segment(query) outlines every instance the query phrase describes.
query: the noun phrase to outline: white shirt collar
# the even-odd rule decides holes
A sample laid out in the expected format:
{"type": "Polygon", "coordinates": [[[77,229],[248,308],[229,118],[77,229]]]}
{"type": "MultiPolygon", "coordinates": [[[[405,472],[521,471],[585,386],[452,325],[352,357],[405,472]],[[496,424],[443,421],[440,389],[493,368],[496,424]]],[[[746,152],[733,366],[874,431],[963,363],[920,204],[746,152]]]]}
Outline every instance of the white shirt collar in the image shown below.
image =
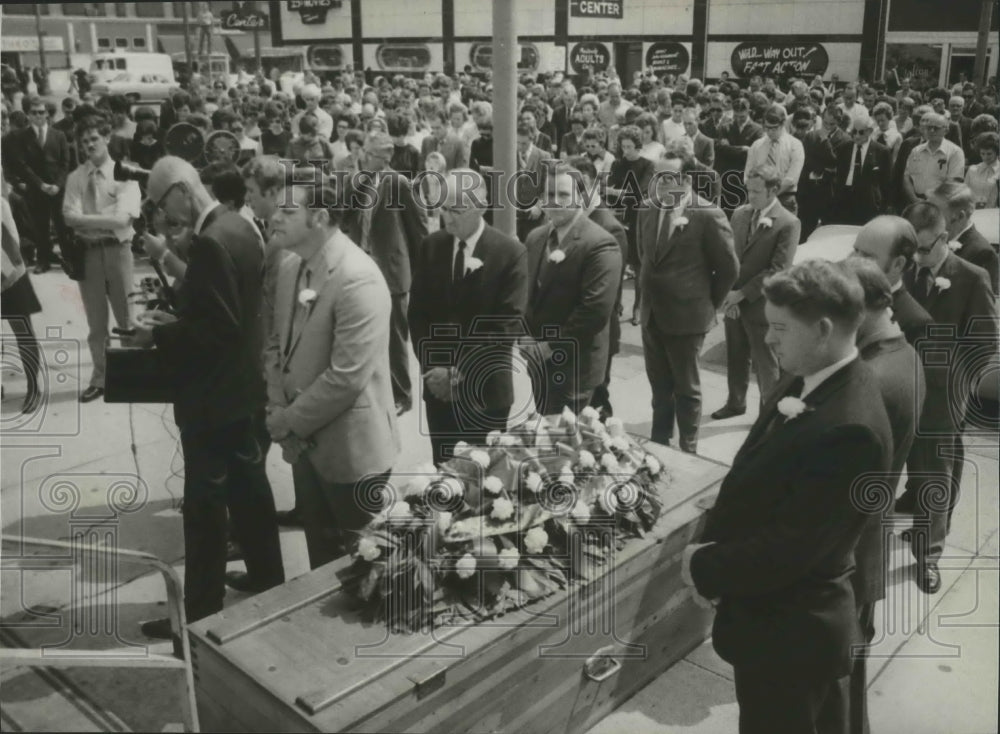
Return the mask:
{"type": "Polygon", "coordinates": [[[805,399],[806,396],[817,388],[825,381],[839,370],[847,365],[858,357],[859,353],[856,347],[852,347],[852,351],[847,357],[812,374],[803,378],[803,390],[800,399],[805,399]]]}
{"type": "MultiPolygon", "coordinates": [[[[474,255],[476,246],[485,229],[485,221],[480,219],[479,224],[475,232],[464,240],[466,244],[466,257],[470,257],[474,255]]],[[[453,260],[457,256],[460,239],[458,237],[453,237],[453,260]]]]}
{"type": "Polygon", "coordinates": [[[777,196],[776,198],[766,207],[759,212],[758,218],[768,216],[778,202],[777,196]]]}
{"type": "Polygon", "coordinates": [[[213,199],[211,204],[204,209],[200,214],[195,223],[193,230],[195,234],[200,234],[205,221],[209,215],[220,204],[213,199]]]}
{"type": "Polygon", "coordinates": [[[88,176],[92,175],[95,171],[99,170],[105,178],[107,180],[113,180],[113,175],[115,162],[109,155],[100,166],[95,166],[88,158],[86,163],[88,176]]]}
{"type": "Polygon", "coordinates": [[[903,288],[903,284],[902,280],[898,280],[896,283],[891,286],[890,293],[894,294],[903,288]]]}

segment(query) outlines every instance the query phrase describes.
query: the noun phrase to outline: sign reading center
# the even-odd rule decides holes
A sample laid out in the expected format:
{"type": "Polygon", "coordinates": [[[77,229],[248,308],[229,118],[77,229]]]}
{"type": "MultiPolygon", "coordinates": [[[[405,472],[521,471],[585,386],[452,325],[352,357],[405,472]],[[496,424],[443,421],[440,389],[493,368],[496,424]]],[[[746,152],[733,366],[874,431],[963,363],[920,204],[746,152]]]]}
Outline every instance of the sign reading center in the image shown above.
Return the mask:
{"type": "Polygon", "coordinates": [[[571,0],[571,16],[582,18],[604,18],[623,19],[623,0],[571,0]]]}
{"type": "Polygon", "coordinates": [[[608,48],[605,44],[593,41],[578,43],[571,49],[569,60],[571,66],[575,73],[582,74],[589,68],[594,73],[606,71],[610,65],[611,56],[608,48]]]}

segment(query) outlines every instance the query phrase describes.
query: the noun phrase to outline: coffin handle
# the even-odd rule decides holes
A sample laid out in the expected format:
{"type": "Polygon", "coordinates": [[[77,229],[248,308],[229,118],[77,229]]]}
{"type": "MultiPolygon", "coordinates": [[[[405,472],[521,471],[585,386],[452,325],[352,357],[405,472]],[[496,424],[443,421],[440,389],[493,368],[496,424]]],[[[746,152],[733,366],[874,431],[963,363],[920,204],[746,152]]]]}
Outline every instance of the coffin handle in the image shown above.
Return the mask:
{"type": "Polygon", "coordinates": [[[621,670],[623,664],[613,656],[614,650],[614,645],[609,645],[598,650],[590,657],[586,661],[584,665],[584,675],[589,679],[598,683],[602,682],[621,670]]]}

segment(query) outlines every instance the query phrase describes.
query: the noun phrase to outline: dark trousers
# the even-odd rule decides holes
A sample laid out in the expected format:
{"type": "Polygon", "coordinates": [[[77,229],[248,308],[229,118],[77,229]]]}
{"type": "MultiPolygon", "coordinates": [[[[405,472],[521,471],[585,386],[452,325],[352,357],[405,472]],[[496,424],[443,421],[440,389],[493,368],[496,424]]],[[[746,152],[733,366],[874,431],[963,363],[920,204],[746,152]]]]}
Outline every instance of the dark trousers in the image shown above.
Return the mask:
{"type": "Polygon", "coordinates": [[[54,260],[52,241],[51,237],[53,220],[57,215],[61,216],[61,196],[52,197],[40,192],[25,193],[25,200],[28,206],[32,222],[32,229],[35,237],[36,259],[39,264],[48,265],[54,260]]]}
{"type": "Polygon", "coordinates": [[[256,437],[252,419],[248,418],[227,425],[206,430],[182,430],[181,439],[185,462],[184,502],[183,515],[185,542],[185,608],[189,623],[222,610],[225,591],[227,509],[238,541],[243,549],[247,570],[254,584],[266,588],[284,583],[284,574],[273,497],[265,472],[265,456],[256,437]]]}
{"type": "Polygon", "coordinates": [[[813,231],[818,227],[821,219],[825,224],[829,216],[829,209],[831,202],[831,191],[828,183],[807,182],[802,185],[797,196],[801,226],[800,242],[805,242],[813,231]]]}
{"type": "MultiPolygon", "coordinates": [[[[609,390],[611,375],[611,366],[614,355],[612,352],[608,358],[604,381],[594,389],[589,405],[599,410],[603,408],[608,416],[613,415],[613,409],[610,400],[610,394],[609,390]]],[[[618,320],[613,316],[613,320],[618,320]]]]}
{"type": "Polygon", "coordinates": [[[397,404],[402,404],[408,407],[412,405],[412,384],[410,374],[408,339],[408,322],[407,317],[408,293],[392,294],[391,310],[389,352],[391,380],[394,400],[397,404]]]}
{"type": "Polygon", "coordinates": [[[699,354],[705,338],[705,334],[675,335],[666,335],[659,328],[654,317],[650,315],[647,323],[642,325],[642,337],[646,371],[652,390],[652,402],[653,414],[651,438],[654,442],[668,445],[673,436],[675,419],[678,428],[679,446],[684,452],[696,453],[698,433],[701,416],[701,398],[699,364],[699,354]]]}
{"type": "Polygon", "coordinates": [[[560,380],[568,374],[566,365],[555,368],[550,360],[540,367],[532,366],[530,373],[533,395],[536,411],[543,415],[553,415],[560,414],[566,406],[576,414],[590,403],[594,392],[594,388],[578,389],[576,379],[560,380]]]}
{"type": "Polygon", "coordinates": [[[435,464],[441,464],[452,457],[455,445],[461,440],[473,445],[483,445],[489,432],[494,430],[505,431],[511,407],[474,409],[453,402],[441,401],[425,390],[424,399],[426,420],[435,464]]]}
{"type": "Polygon", "coordinates": [[[739,709],[739,734],[847,734],[847,711],[831,716],[827,701],[838,682],[834,680],[818,680],[766,668],[744,668],[736,666],[734,670],[734,679],[739,709]]]}
{"type": "Polygon", "coordinates": [[[765,342],[768,325],[759,308],[745,308],[745,302],[740,305],[741,311],[738,319],[724,318],[726,346],[728,390],[727,404],[733,408],[745,410],[751,364],[755,372],[760,393],[761,405],[773,389],[779,378],[780,369],[774,352],[765,342]]]}
{"type": "Polygon", "coordinates": [[[296,505],[302,517],[305,532],[310,568],[315,569],[349,553],[353,534],[365,527],[370,521],[375,510],[373,487],[385,484],[389,476],[389,471],[351,483],[334,483],[325,481],[317,472],[307,456],[303,456],[292,466],[296,505]]]}
{"type": "Polygon", "coordinates": [[[26,378],[28,396],[34,395],[39,389],[38,383],[41,364],[41,356],[38,342],[34,333],[31,322],[31,317],[27,315],[5,315],[3,319],[7,320],[15,337],[24,374],[26,378]]]}
{"type": "Polygon", "coordinates": [[[857,612],[860,626],[866,645],[854,655],[850,674],[838,680],[823,703],[820,714],[818,731],[843,731],[845,723],[850,734],[869,734],[870,729],[867,704],[867,668],[868,646],[874,638],[874,613],[876,601],[859,604],[857,612]]]}
{"type": "Polygon", "coordinates": [[[950,527],[952,513],[958,500],[964,462],[964,445],[960,432],[943,435],[917,435],[914,439],[907,462],[907,478],[904,496],[912,497],[915,505],[914,552],[917,556],[936,561],[941,556],[950,527]]]}

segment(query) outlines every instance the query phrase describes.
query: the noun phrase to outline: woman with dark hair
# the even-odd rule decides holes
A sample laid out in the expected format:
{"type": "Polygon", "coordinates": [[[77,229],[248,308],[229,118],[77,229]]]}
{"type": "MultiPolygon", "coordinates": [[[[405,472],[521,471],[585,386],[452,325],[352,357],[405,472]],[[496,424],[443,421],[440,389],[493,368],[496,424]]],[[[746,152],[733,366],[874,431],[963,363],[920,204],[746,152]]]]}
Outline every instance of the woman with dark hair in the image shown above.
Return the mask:
{"type": "Polygon", "coordinates": [[[137,123],[135,134],[130,145],[128,158],[137,166],[147,170],[151,169],[157,160],[166,155],[165,149],[162,142],[157,139],[158,128],[156,122],[147,119],[137,123]]]}
{"type": "Polygon", "coordinates": [[[969,166],[965,176],[965,182],[973,192],[976,208],[996,208],[1000,199],[1000,161],[997,156],[1000,151],[1000,136],[995,132],[983,132],[973,140],[973,146],[978,152],[982,162],[969,166]]]}
{"type": "Polygon", "coordinates": [[[333,161],[333,153],[329,142],[321,137],[318,132],[318,119],[313,115],[307,112],[299,119],[299,136],[290,143],[285,157],[297,161],[322,161],[321,167],[328,172],[333,161]]]}

